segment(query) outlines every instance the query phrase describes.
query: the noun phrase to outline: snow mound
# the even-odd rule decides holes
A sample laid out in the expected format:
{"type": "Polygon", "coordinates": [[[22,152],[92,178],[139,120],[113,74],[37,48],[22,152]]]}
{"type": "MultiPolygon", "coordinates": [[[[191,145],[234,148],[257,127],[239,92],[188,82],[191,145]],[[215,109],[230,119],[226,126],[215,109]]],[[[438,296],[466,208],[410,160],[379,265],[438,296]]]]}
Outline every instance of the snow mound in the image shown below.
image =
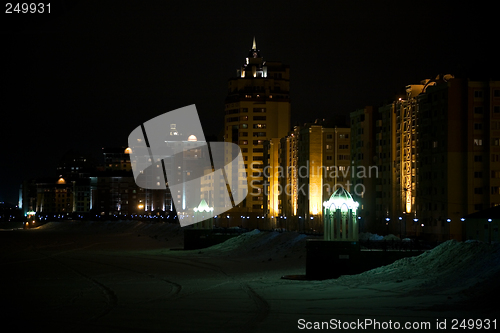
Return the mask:
{"type": "Polygon", "coordinates": [[[357,284],[397,282],[399,283],[410,280],[418,280],[417,286],[428,290],[438,290],[442,288],[457,288],[464,289],[482,284],[489,285],[493,278],[500,274],[500,244],[488,244],[480,242],[461,242],[450,240],[418,256],[401,259],[389,265],[381,267],[353,276],[343,276],[338,279],[340,283],[357,284]]]}
{"type": "Polygon", "coordinates": [[[214,254],[230,256],[250,256],[254,258],[269,258],[291,256],[305,256],[306,240],[308,236],[294,232],[260,231],[256,229],[232,238],[226,241],[203,250],[207,254],[214,254]]]}
{"type": "Polygon", "coordinates": [[[400,238],[392,234],[386,235],[387,236],[382,236],[377,234],[373,234],[369,232],[365,232],[367,233],[360,233],[359,236],[359,240],[364,241],[373,241],[392,240],[400,240],[400,238]]]}
{"type": "Polygon", "coordinates": [[[377,234],[373,234],[369,232],[365,233],[360,233],[359,236],[359,240],[364,240],[364,241],[368,240],[373,241],[379,241],[384,239],[384,237],[377,234]]]}
{"type": "Polygon", "coordinates": [[[390,234],[385,236],[382,238],[385,240],[399,240],[401,239],[393,234],[390,234]]]}

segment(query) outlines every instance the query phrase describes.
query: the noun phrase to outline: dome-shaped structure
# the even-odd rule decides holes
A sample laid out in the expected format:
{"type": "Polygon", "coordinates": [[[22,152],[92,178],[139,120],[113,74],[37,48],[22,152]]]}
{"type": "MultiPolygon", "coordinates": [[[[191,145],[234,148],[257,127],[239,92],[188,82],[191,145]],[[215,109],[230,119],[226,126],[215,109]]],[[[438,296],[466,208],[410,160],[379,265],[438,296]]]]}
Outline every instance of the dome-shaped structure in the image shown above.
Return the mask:
{"type": "Polygon", "coordinates": [[[214,210],[214,208],[213,207],[209,207],[205,199],[202,199],[198,207],[195,207],[194,210],[196,212],[210,212],[214,210]]]}
{"type": "Polygon", "coordinates": [[[198,207],[193,208],[194,212],[194,217],[196,217],[196,220],[201,222],[193,224],[193,228],[198,229],[213,229],[213,213],[214,209],[213,207],[209,207],[205,199],[202,199],[198,207]]]}
{"type": "Polygon", "coordinates": [[[358,241],[358,229],[356,211],[359,205],[356,201],[354,201],[350,193],[342,187],[339,187],[332,195],[329,200],[323,203],[324,209],[324,240],[347,241],[358,241]]]}
{"type": "Polygon", "coordinates": [[[197,141],[197,137],[194,135],[190,135],[187,140],[188,141],[192,142],[197,141]]]}
{"type": "Polygon", "coordinates": [[[323,205],[326,208],[333,210],[339,209],[344,212],[348,211],[350,209],[355,211],[359,205],[356,201],[354,201],[350,193],[343,188],[344,187],[339,187],[331,196],[329,200],[324,202],[323,205]]]}

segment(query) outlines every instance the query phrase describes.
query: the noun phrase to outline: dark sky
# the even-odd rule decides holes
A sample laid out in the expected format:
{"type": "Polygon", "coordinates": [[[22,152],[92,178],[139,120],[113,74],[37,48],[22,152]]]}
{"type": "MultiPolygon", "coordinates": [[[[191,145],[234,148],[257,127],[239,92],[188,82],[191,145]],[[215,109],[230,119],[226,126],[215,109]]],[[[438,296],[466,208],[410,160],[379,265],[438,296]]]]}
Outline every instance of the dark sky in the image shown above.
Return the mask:
{"type": "Polygon", "coordinates": [[[68,2],[59,0],[51,3],[52,14],[5,14],[2,8],[1,27],[2,100],[0,137],[3,145],[0,160],[0,200],[17,203],[18,189],[23,179],[55,175],[55,169],[61,156],[70,148],[100,156],[101,147],[126,146],[129,133],[144,121],[171,110],[191,104],[196,104],[206,134],[218,134],[222,129],[224,102],[228,80],[242,64],[255,36],[264,59],[282,61],[290,66],[291,82],[292,120],[302,122],[350,112],[369,104],[379,104],[410,84],[440,73],[466,73],[477,70],[498,71],[498,27],[493,19],[493,7],[477,1],[468,3],[433,1],[220,1],[163,1],[155,2],[107,1],[103,2],[83,1],[68,2]]]}

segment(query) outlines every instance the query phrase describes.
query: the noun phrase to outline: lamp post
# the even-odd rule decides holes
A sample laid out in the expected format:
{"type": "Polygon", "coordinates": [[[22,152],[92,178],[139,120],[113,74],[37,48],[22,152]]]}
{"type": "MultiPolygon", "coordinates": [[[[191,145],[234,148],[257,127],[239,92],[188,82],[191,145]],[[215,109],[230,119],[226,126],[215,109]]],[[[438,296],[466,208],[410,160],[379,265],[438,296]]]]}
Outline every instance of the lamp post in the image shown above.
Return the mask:
{"type": "Polygon", "coordinates": [[[398,218],[400,223],[399,222],[400,228],[400,233],[399,235],[400,239],[403,239],[402,234],[402,225],[403,221],[402,223],[403,218],[401,216],[398,218]]]}
{"type": "Polygon", "coordinates": [[[449,218],[445,221],[447,221],[448,229],[447,227],[448,231],[448,241],[451,237],[451,219],[449,218]]]}
{"type": "Polygon", "coordinates": [[[491,224],[492,220],[490,217],[488,220],[488,230],[489,236],[488,234],[489,242],[491,245],[492,239],[491,224]]]}

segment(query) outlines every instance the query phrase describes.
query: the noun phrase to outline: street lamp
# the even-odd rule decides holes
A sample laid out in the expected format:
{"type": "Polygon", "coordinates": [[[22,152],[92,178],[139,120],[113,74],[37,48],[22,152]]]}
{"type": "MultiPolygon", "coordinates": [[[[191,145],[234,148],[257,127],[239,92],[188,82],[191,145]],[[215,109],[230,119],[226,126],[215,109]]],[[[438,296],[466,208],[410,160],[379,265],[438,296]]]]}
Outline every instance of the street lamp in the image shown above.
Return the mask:
{"type": "Polygon", "coordinates": [[[490,217],[488,220],[488,223],[489,221],[488,225],[489,233],[488,231],[489,240],[490,245],[492,240],[491,224],[492,220],[490,217]]]}

